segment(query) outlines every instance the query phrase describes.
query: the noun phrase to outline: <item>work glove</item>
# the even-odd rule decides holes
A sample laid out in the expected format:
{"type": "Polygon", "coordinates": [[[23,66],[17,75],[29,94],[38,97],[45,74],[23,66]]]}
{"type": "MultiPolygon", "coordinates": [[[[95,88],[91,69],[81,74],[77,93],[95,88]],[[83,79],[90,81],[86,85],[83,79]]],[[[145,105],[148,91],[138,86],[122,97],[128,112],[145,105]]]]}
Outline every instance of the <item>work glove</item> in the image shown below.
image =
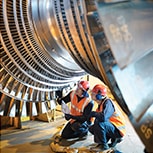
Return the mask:
{"type": "Polygon", "coordinates": [[[96,117],[98,113],[96,111],[92,111],[89,116],[92,117],[96,117]]]}
{"type": "Polygon", "coordinates": [[[87,121],[88,128],[89,127],[93,124],[92,123],[91,121],[87,121]]]}
{"type": "Polygon", "coordinates": [[[65,114],[65,118],[66,120],[70,120],[72,117],[72,115],[70,114],[65,114]]]}
{"type": "Polygon", "coordinates": [[[56,101],[60,106],[61,104],[61,98],[58,97],[56,100],[56,101]]]}

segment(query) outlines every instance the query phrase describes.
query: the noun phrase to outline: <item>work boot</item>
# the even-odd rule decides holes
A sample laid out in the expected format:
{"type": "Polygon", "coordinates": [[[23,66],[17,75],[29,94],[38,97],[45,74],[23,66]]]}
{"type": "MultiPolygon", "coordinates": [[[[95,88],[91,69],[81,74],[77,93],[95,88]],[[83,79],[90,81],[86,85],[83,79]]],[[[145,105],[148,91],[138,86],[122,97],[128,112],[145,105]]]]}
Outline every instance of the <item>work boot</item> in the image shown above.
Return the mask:
{"type": "Polygon", "coordinates": [[[105,151],[109,150],[109,148],[108,144],[98,144],[97,146],[89,148],[91,149],[91,150],[96,152],[105,151]]]}
{"type": "Polygon", "coordinates": [[[114,147],[118,144],[116,143],[120,143],[122,140],[122,138],[117,138],[115,139],[111,139],[111,143],[109,145],[110,148],[114,147]]]}

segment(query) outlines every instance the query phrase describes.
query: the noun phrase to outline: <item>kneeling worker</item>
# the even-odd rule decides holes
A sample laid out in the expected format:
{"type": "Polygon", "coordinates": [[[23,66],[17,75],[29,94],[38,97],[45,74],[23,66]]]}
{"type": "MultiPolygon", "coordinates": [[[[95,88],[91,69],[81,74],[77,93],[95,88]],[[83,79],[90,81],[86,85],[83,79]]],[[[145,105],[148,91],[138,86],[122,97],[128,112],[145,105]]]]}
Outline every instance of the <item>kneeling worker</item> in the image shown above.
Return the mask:
{"type": "Polygon", "coordinates": [[[107,150],[112,147],[114,147],[117,143],[121,142],[122,138],[125,134],[125,120],[123,115],[117,108],[111,99],[107,97],[107,89],[105,85],[101,84],[96,84],[92,90],[91,94],[91,98],[98,104],[98,108],[94,111],[91,112],[90,117],[95,117],[95,119],[94,123],[89,129],[89,130],[94,136],[94,140],[98,145],[94,147],[90,148],[93,149],[95,151],[103,151],[107,150]],[[112,143],[108,144],[108,142],[110,139],[112,143]]]}
{"type": "Polygon", "coordinates": [[[87,135],[88,133],[89,125],[91,124],[89,114],[91,113],[94,103],[93,105],[93,101],[90,100],[89,95],[87,92],[89,88],[89,82],[87,81],[80,81],[77,86],[77,89],[73,91],[70,92],[67,96],[63,97],[60,99],[58,99],[58,103],[61,105],[63,100],[66,103],[71,102],[71,105],[70,114],[65,114],[65,119],[70,121],[66,124],[66,125],[62,131],[61,136],[61,137],[66,139],[75,138],[81,138],[87,135]]]}

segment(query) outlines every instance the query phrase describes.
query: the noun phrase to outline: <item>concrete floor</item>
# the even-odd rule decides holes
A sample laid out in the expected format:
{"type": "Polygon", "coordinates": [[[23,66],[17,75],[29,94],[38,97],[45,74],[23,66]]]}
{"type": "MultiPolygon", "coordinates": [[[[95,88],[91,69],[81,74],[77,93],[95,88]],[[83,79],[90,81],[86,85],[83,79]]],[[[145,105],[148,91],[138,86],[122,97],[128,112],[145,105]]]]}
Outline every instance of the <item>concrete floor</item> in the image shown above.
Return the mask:
{"type": "MultiPolygon", "coordinates": [[[[48,123],[49,122],[31,121],[23,122],[22,125],[22,129],[12,129],[14,128],[5,129],[1,130],[1,141],[0,145],[1,153],[52,153],[50,146],[51,142],[53,141],[53,137],[60,132],[62,128],[65,123],[65,121],[62,117],[56,120],[56,121],[48,123]]],[[[143,150],[144,150],[144,146],[139,138],[136,133],[128,119],[127,120],[127,134],[124,139],[121,143],[117,145],[117,150],[118,150],[123,153],[144,153],[143,150]]],[[[89,134],[86,140],[74,140],[67,142],[70,147],[82,147],[87,146],[94,143],[93,140],[93,135],[89,134]]]]}

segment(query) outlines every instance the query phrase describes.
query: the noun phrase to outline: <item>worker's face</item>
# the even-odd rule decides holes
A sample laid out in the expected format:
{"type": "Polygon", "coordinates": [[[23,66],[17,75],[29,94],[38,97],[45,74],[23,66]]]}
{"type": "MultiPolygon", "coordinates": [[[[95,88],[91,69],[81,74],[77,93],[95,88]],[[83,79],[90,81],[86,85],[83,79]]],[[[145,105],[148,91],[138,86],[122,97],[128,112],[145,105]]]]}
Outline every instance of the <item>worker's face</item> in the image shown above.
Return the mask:
{"type": "Polygon", "coordinates": [[[91,91],[91,96],[92,100],[96,101],[97,100],[96,97],[96,93],[92,92],[91,91]]]}
{"type": "Polygon", "coordinates": [[[78,87],[77,87],[76,91],[76,95],[79,95],[77,96],[82,97],[83,96],[83,92],[82,88],[78,87]]]}

